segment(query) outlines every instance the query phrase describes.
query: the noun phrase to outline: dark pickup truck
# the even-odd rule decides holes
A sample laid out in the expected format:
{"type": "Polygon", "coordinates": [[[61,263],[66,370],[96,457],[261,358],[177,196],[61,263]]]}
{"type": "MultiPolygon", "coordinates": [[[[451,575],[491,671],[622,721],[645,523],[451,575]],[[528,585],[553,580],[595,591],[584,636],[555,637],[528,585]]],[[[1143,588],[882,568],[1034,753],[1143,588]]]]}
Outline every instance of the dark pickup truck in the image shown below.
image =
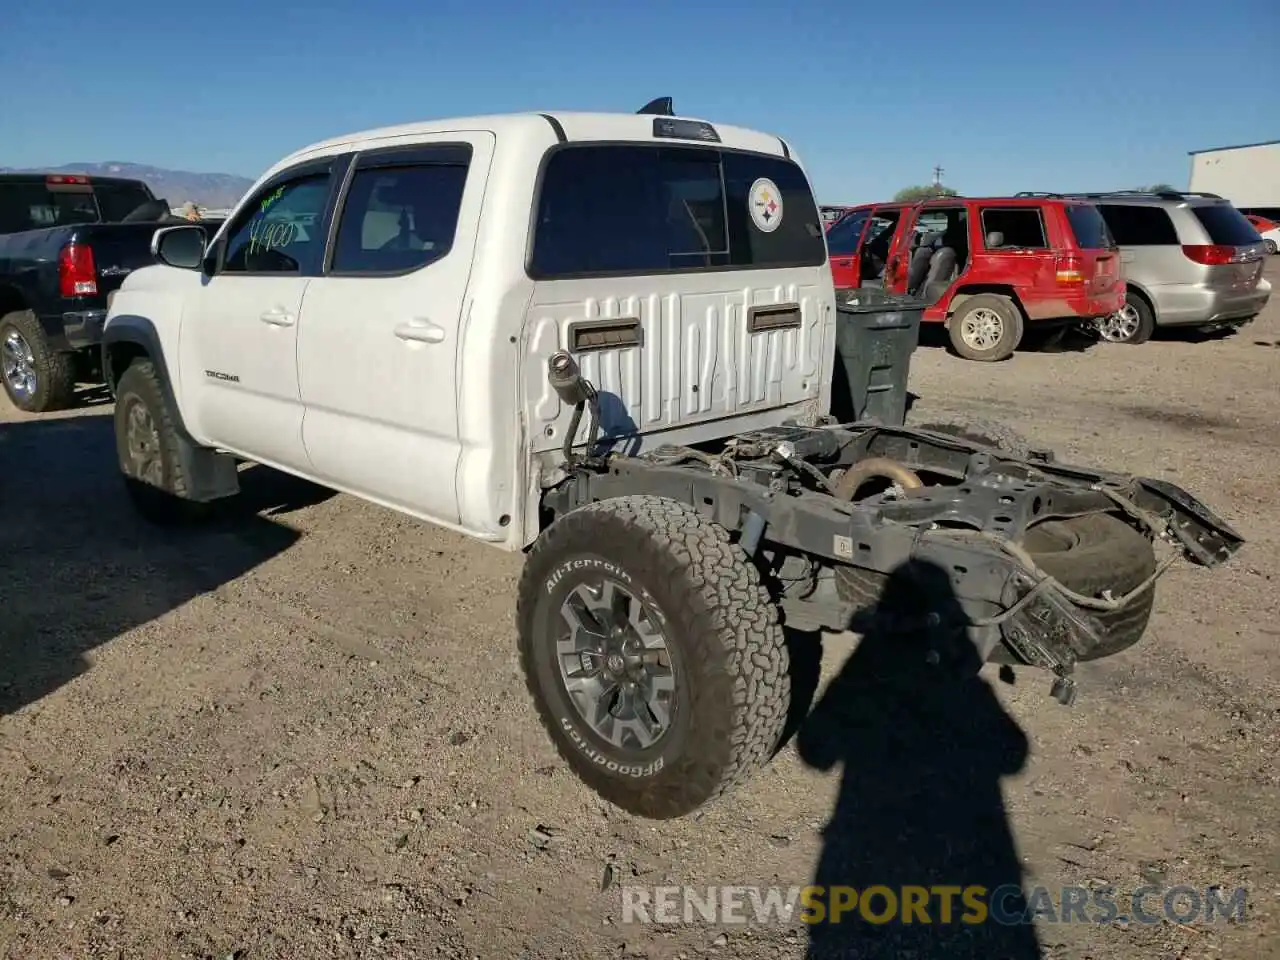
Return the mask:
{"type": "MultiPolygon", "coordinates": [[[[0,377],[10,401],[26,412],[42,412],[72,406],[76,383],[102,383],[98,346],[110,296],[132,270],[152,264],[151,238],[160,224],[185,222],[171,215],[167,201],[155,197],[144,181],[68,174],[0,174],[0,377]]],[[[212,235],[222,221],[200,221],[212,235]]]]}

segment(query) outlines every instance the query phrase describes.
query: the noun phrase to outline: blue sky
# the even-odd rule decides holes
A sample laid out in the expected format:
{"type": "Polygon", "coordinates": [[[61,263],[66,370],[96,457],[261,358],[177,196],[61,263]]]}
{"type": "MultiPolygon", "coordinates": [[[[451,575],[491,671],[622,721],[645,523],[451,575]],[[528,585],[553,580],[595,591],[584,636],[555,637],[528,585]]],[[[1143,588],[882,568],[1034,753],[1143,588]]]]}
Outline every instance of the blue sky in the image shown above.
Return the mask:
{"type": "Polygon", "coordinates": [[[8,101],[0,112],[0,167],[110,160],[254,176],[288,151],[339,133],[421,118],[534,109],[634,110],[654,96],[672,95],[678,112],[780,133],[800,152],[823,202],[882,200],[904,185],[927,182],[941,163],[944,182],[970,196],[1030,189],[1110,189],[1162,181],[1186,187],[1191,149],[1280,138],[1280,6],[1269,0],[1011,3],[837,2],[817,0],[791,7],[759,0],[523,3],[512,0],[363,0],[359,4],[226,1],[207,4],[120,0],[103,4],[18,4],[6,12],[0,48],[8,101]]]}

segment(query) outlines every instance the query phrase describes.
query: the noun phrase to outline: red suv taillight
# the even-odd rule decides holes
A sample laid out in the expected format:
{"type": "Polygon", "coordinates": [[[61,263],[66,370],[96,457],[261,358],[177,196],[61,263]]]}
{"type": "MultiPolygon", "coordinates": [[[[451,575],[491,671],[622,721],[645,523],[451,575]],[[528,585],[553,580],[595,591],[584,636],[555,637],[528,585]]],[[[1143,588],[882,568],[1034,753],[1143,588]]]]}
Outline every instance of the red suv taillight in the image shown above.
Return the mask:
{"type": "Polygon", "coordinates": [[[1182,251],[1187,258],[1202,265],[1224,265],[1233,262],[1236,255],[1236,247],[1228,245],[1182,245],[1182,251]]]}
{"type": "Polygon", "coordinates": [[[1071,253],[1057,254],[1055,261],[1055,278],[1057,283],[1063,285],[1079,285],[1085,282],[1083,258],[1077,254],[1071,253]]]}
{"type": "Polygon", "coordinates": [[[73,298],[96,295],[98,291],[95,262],[91,248],[85,244],[71,243],[61,249],[58,262],[60,294],[63,298],[73,298]]]}

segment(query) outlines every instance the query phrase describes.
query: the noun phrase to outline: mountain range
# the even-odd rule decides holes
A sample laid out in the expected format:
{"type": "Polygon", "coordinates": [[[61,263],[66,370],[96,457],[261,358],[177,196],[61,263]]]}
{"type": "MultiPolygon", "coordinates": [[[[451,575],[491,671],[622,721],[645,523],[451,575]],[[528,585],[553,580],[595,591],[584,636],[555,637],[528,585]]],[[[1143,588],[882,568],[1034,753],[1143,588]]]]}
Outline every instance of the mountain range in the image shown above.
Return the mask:
{"type": "Polygon", "coordinates": [[[79,173],[91,176],[115,176],[144,180],[158,198],[166,199],[175,208],[190,200],[201,206],[217,209],[232,207],[255,182],[248,178],[222,173],[201,173],[169,169],[129,162],[110,161],[105,162],[70,163],[54,167],[43,167],[37,169],[0,167],[0,172],[28,172],[79,173]]]}

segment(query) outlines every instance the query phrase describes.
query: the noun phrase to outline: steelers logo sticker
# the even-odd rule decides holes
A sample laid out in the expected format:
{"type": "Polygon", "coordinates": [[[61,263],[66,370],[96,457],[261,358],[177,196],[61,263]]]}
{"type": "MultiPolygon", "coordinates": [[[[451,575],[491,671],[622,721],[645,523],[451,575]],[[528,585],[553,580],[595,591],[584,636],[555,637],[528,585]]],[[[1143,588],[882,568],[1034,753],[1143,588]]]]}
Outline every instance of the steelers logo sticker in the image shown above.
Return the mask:
{"type": "Polygon", "coordinates": [[[751,217],[758,229],[766,233],[774,231],[781,224],[783,216],[782,197],[775,183],[767,178],[760,178],[753,183],[749,192],[749,209],[751,217]]]}

